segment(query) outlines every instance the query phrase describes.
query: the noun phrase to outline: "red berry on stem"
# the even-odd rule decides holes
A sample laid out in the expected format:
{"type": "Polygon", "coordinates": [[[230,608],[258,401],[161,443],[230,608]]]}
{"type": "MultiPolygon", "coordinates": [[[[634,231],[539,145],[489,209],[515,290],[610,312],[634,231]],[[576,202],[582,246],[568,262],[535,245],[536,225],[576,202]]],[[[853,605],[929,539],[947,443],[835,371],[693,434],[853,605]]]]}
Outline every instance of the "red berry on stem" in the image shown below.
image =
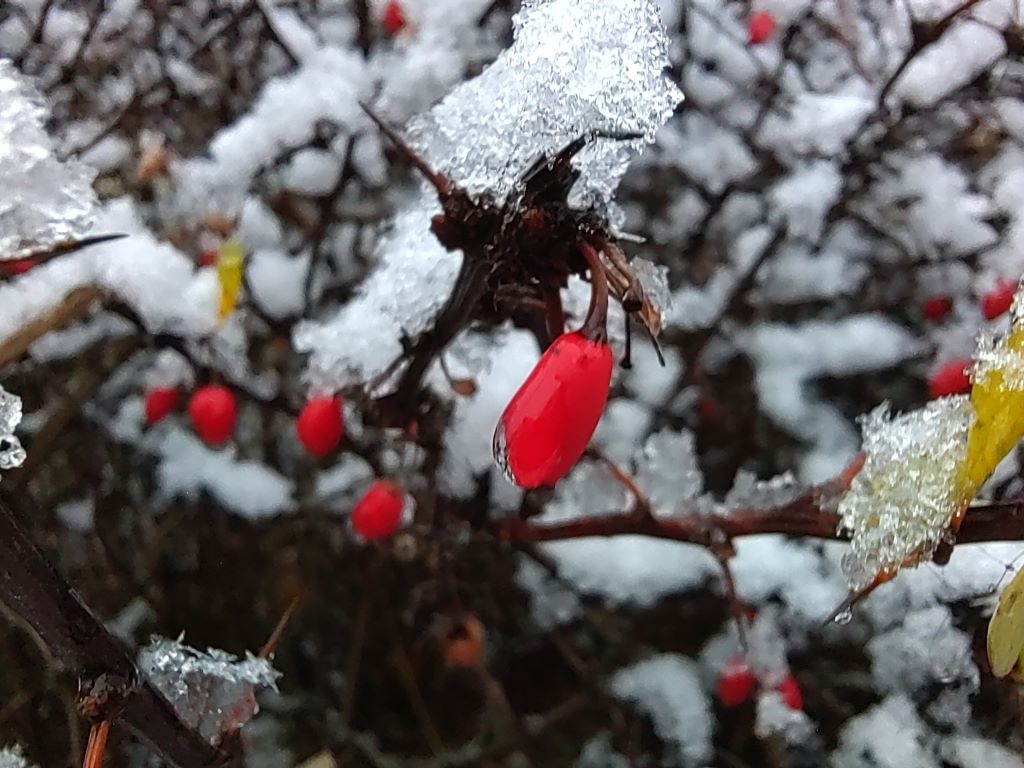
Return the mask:
{"type": "Polygon", "coordinates": [[[723,668],[719,675],[716,686],[717,695],[722,705],[728,708],[732,708],[740,705],[747,701],[756,689],[757,681],[750,667],[740,659],[734,659],[723,668]]]}
{"type": "Polygon", "coordinates": [[[400,33],[407,25],[407,19],[403,8],[399,0],[388,0],[383,12],[382,22],[386,32],[389,37],[393,37],[400,33]]]}
{"type": "Polygon", "coordinates": [[[359,535],[368,540],[375,540],[389,537],[395,533],[400,526],[405,500],[405,494],[401,487],[389,480],[376,480],[356,504],[351,513],[352,526],[359,535]]]}
{"type": "Polygon", "coordinates": [[[15,276],[23,274],[29,271],[37,265],[33,259],[18,259],[1,262],[4,273],[9,276],[15,276]]]}
{"type": "Polygon", "coordinates": [[[147,392],[145,403],[145,416],[147,425],[151,426],[163,420],[175,409],[179,401],[179,391],[175,388],[156,388],[147,392]]]}
{"type": "Polygon", "coordinates": [[[982,312],[987,320],[993,320],[1008,312],[1011,308],[1017,285],[1010,280],[1000,279],[992,290],[983,295],[981,302],[982,312]]]}
{"type": "Polygon", "coordinates": [[[957,359],[942,366],[932,374],[929,380],[930,399],[936,399],[945,396],[968,393],[971,388],[971,382],[967,370],[972,366],[972,361],[968,359],[957,359]]]}
{"type": "Polygon", "coordinates": [[[212,267],[217,263],[218,254],[216,250],[205,250],[199,255],[198,264],[201,267],[212,267]]]}
{"type": "Polygon", "coordinates": [[[775,691],[781,695],[784,705],[793,710],[802,710],[803,706],[803,701],[802,692],[798,682],[795,677],[789,675],[776,687],[775,691]]]}
{"type": "Polygon", "coordinates": [[[946,318],[951,312],[953,308],[953,302],[951,298],[947,296],[935,296],[927,298],[922,304],[921,307],[922,316],[926,319],[933,322],[940,322],[946,318]]]}
{"type": "Polygon", "coordinates": [[[773,16],[768,11],[758,11],[751,15],[748,20],[748,43],[755,45],[762,44],[770,39],[774,34],[776,27],[776,23],[773,16]]]}
{"type": "Polygon", "coordinates": [[[307,403],[300,413],[296,423],[296,430],[298,438],[308,453],[315,457],[322,457],[333,451],[341,441],[344,431],[341,397],[316,397],[307,403]]]}
{"type": "Polygon", "coordinates": [[[210,445],[219,445],[229,440],[234,430],[237,414],[237,408],[233,394],[223,386],[212,385],[200,388],[193,396],[189,404],[189,414],[195,431],[204,442],[210,445]]]}
{"type": "Polygon", "coordinates": [[[540,359],[529,376],[510,401],[502,415],[494,434],[493,447],[495,460],[512,482],[525,489],[553,485],[567,473],[583,454],[596,428],[607,400],[613,363],[611,348],[607,343],[586,338],[581,332],[571,332],[558,337],[540,359]]]}

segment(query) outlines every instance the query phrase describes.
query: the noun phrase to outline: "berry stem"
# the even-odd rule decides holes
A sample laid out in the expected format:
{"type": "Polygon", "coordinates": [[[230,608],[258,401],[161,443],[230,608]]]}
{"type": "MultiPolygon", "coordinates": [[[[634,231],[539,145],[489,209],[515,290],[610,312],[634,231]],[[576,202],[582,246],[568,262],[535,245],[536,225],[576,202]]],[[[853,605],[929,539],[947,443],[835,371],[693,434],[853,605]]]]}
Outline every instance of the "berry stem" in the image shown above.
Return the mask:
{"type": "Polygon", "coordinates": [[[590,303],[584,323],[579,332],[586,338],[596,343],[607,343],[607,319],[609,294],[607,277],[605,272],[605,268],[597,252],[589,242],[583,241],[580,246],[583,255],[587,262],[591,276],[592,289],[590,303]]]}

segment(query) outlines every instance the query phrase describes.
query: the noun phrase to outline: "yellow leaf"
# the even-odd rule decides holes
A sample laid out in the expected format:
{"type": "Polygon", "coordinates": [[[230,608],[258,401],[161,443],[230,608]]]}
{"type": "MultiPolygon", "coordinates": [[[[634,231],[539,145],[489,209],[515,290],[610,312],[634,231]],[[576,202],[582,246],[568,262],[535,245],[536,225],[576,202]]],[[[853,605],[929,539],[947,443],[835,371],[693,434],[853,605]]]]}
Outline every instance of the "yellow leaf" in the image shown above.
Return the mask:
{"type": "Polygon", "coordinates": [[[221,245],[216,264],[217,276],[220,289],[220,298],[218,312],[218,317],[222,321],[228,317],[235,309],[243,280],[245,252],[241,244],[233,240],[228,240],[221,245]]]}
{"type": "Polygon", "coordinates": [[[987,649],[989,661],[994,675],[998,677],[1004,677],[1012,673],[1018,678],[1022,673],[1021,654],[1024,649],[1024,569],[1020,569],[1000,595],[996,609],[989,623],[987,638],[987,649]]]}
{"type": "Polygon", "coordinates": [[[1024,436],[1024,382],[1019,380],[1019,367],[1024,359],[1024,327],[1018,326],[980,360],[971,394],[974,418],[968,434],[966,458],[960,470],[957,485],[959,498],[964,505],[968,504],[999,463],[1024,436]]]}

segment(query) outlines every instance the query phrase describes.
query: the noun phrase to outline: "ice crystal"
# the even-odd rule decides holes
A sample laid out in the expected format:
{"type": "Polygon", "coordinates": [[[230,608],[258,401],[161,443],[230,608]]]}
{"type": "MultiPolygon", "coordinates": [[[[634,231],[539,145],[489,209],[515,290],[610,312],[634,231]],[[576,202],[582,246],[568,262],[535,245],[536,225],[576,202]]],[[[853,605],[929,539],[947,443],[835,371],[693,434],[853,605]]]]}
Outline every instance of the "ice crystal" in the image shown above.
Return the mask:
{"type": "Polygon", "coordinates": [[[671,294],[668,279],[668,268],[662,265],[658,265],[646,259],[638,257],[632,260],[631,265],[633,271],[640,283],[647,297],[653,306],[660,314],[664,314],[671,307],[671,294]]]}
{"type": "Polygon", "coordinates": [[[96,199],[91,187],[92,171],[76,161],[61,161],[55,156],[52,142],[44,128],[47,112],[39,92],[8,60],[0,59],[0,186],[6,191],[0,202],[0,260],[18,258],[30,252],[81,236],[88,231],[93,221],[96,199]]]}
{"type": "Polygon", "coordinates": [[[26,454],[14,432],[22,418],[22,406],[20,398],[7,392],[0,386],[0,470],[9,470],[20,466],[26,458],[26,454]]]}
{"type": "Polygon", "coordinates": [[[178,641],[156,638],[139,653],[139,665],[149,681],[168,699],[183,722],[194,728],[212,744],[217,744],[223,735],[237,730],[258,712],[255,691],[262,688],[276,689],[277,672],[267,660],[249,654],[242,660],[221,650],[209,649],[205,654],[178,641]]]}
{"type": "Polygon", "coordinates": [[[839,504],[840,529],[851,534],[851,549],[842,565],[852,588],[864,587],[881,571],[897,569],[909,559],[927,557],[940,542],[957,507],[955,479],[966,452],[966,438],[971,419],[971,410],[966,395],[932,401],[923,409],[892,417],[886,404],[879,407],[862,419],[863,441],[866,463],[839,504]]]}

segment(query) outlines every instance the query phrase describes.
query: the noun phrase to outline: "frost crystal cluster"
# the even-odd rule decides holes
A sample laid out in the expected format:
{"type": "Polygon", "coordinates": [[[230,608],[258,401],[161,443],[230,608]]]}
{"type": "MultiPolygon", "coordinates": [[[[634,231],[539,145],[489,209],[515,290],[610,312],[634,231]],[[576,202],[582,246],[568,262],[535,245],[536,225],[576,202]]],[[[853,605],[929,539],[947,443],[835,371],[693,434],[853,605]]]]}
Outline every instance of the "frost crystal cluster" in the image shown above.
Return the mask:
{"type": "Polygon", "coordinates": [[[92,225],[96,199],[91,187],[93,173],[77,161],[62,161],[56,157],[52,141],[44,129],[47,113],[40,95],[34,86],[18,72],[8,60],[0,59],[0,189],[4,190],[0,202],[0,260],[17,258],[24,254],[83,235],[92,225]]]}
{"type": "Polygon", "coordinates": [[[0,385],[0,470],[9,470],[20,466],[26,458],[25,452],[14,433],[22,417],[22,404],[20,398],[7,392],[0,385]]]}
{"type": "MultiPolygon", "coordinates": [[[[413,120],[408,129],[414,143],[431,164],[474,193],[487,191],[501,199],[511,191],[522,174],[537,158],[553,155],[579,136],[634,134],[642,138],[630,141],[595,139],[575,160],[582,174],[571,202],[608,207],[623,172],[644,141],[650,142],[683,96],[666,75],[668,42],[655,5],[651,0],[556,0],[525,3],[515,22],[515,41],[481,75],[460,85],[428,113],[413,120]]],[[[429,220],[437,205],[433,191],[427,191],[399,215],[378,248],[380,266],[361,287],[359,296],[325,323],[300,323],[293,336],[297,350],[311,353],[309,375],[315,389],[332,390],[373,379],[401,353],[400,337],[414,335],[428,326],[449,293],[459,265],[459,255],[445,251],[429,231],[429,220]]],[[[668,303],[662,271],[644,267],[644,281],[658,303],[668,303]]]]}
{"type": "Polygon", "coordinates": [[[922,409],[892,417],[887,405],[879,406],[862,420],[863,444],[866,463],[839,504],[840,528],[851,535],[851,552],[843,559],[844,570],[853,589],[865,586],[880,572],[898,569],[906,560],[927,557],[940,542],[956,510],[955,476],[965,457],[967,431],[971,420],[969,400],[965,395],[932,401],[922,409]]]}
{"type": "Polygon", "coordinates": [[[181,719],[195,729],[212,744],[218,744],[222,736],[240,728],[259,710],[254,694],[261,688],[276,689],[278,674],[267,660],[249,655],[243,660],[223,651],[211,649],[204,653],[179,642],[157,637],[140,651],[138,663],[145,676],[170,702],[181,719]]]}

